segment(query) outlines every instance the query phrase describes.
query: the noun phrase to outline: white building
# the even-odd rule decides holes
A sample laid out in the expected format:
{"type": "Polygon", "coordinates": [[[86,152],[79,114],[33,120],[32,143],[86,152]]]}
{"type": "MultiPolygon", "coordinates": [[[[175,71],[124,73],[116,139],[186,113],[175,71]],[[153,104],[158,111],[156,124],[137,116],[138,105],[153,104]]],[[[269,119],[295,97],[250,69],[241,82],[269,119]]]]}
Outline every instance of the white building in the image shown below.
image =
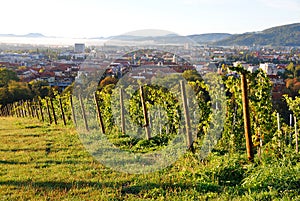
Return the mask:
{"type": "Polygon", "coordinates": [[[248,71],[252,73],[253,73],[259,69],[259,67],[254,65],[253,67],[253,65],[249,65],[247,68],[248,71]]]}
{"type": "Polygon", "coordinates": [[[277,75],[278,71],[278,70],[275,64],[271,63],[263,63],[265,64],[260,64],[259,68],[263,70],[267,75],[277,75]]]}

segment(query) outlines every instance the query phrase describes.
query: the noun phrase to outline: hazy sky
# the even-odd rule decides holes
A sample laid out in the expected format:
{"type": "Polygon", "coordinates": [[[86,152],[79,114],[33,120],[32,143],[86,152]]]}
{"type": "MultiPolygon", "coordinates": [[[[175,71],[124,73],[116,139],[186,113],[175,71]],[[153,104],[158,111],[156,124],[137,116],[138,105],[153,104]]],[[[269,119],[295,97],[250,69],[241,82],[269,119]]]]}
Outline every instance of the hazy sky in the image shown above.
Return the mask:
{"type": "Polygon", "coordinates": [[[75,37],[93,37],[117,35],[141,29],[161,29],[170,31],[182,35],[206,33],[218,32],[227,33],[241,33],[255,31],[260,31],[264,29],[279,25],[300,22],[300,0],[189,0],[81,0],[3,0],[0,5],[1,10],[0,14],[1,18],[0,33],[25,34],[35,32],[50,36],[75,37]]]}

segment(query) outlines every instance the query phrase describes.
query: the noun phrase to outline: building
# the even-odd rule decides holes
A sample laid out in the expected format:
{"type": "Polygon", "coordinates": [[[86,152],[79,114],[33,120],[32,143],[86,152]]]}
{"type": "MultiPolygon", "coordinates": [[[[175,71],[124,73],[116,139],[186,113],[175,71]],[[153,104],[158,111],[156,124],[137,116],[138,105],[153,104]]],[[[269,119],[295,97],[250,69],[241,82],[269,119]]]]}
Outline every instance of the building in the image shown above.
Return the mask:
{"type": "Polygon", "coordinates": [[[259,68],[263,70],[267,75],[277,75],[278,71],[278,70],[275,64],[271,63],[263,63],[265,64],[260,64],[259,68]]]}
{"type": "Polygon", "coordinates": [[[84,53],[85,51],[85,44],[81,43],[75,43],[74,48],[74,52],[77,53],[84,53]]]}

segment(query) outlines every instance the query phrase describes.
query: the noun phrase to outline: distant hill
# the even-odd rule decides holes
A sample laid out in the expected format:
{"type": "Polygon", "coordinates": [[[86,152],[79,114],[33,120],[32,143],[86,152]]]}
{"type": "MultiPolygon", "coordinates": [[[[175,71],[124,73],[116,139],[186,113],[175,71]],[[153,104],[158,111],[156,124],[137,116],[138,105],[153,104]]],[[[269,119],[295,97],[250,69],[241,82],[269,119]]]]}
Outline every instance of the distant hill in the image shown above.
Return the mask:
{"type": "Polygon", "coordinates": [[[22,36],[24,37],[37,38],[38,38],[47,37],[42,34],[38,33],[30,33],[22,36]]]}
{"type": "Polygon", "coordinates": [[[38,38],[47,37],[42,34],[38,33],[29,33],[24,35],[9,34],[0,34],[0,37],[21,37],[34,38],[38,38]]]}
{"type": "Polygon", "coordinates": [[[240,34],[233,35],[229,37],[222,40],[217,41],[212,44],[217,45],[221,45],[226,46],[235,45],[252,46],[253,44],[267,46],[267,45],[272,46],[300,46],[300,23],[294,23],[296,24],[291,24],[287,25],[279,26],[267,29],[260,32],[255,32],[240,34]]]}
{"type": "Polygon", "coordinates": [[[185,43],[189,40],[192,40],[201,44],[212,43],[220,40],[225,39],[231,36],[231,34],[225,33],[209,33],[207,34],[199,34],[184,36],[182,36],[174,34],[170,34],[163,36],[141,36],[123,35],[117,36],[109,38],[109,39],[113,39],[125,41],[147,41],[152,40],[158,43],[185,43]]]}
{"type": "Polygon", "coordinates": [[[228,38],[233,35],[226,33],[206,33],[208,34],[204,34],[188,35],[187,37],[199,43],[209,43],[218,41],[223,40],[228,38]]]}

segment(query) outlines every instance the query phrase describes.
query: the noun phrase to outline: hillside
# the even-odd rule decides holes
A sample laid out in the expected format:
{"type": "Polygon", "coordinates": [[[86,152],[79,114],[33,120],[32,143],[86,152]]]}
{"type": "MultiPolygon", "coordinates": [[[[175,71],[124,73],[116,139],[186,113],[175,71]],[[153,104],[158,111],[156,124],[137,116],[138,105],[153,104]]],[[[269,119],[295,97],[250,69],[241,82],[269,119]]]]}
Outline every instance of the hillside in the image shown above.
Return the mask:
{"type": "Polygon", "coordinates": [[[268,46],[266,45],[275,46],[300,46],[300,23],[294,23],[296,24],[292,24],[280,26],[275,27],[264,30],[261,32],[255,32],[240,34],[233,35],[229,37],[219,41],[218,41],[212,44],[216,45],[222,45],[226,46],[231,45],[240,45],[251,46],[255,44],[256,45],[261,45],[268,46]]]}
{"type": "MultiPolygon", "coordinates": [[[[103,166],[90,155],[84,148],[74,128],[43,124],[36,119],[8,117],[0,117],[0,139],[2,143],[0,151],[0,200],[188,200],[299,200],[299,183],[300,179],[299,172],[300,165],[295,155],[293,160],[285,163],[282,159],[271,163],[270,159],[259,164],[251,165],[244,160],[245,156],[240,156],[236,153],[230,155],[219,152],[213,152],[204,162],[200,162],[192,153],[188,153],[174,164],[160,171],[147,174],[132,174],[122,173],[103,166]]],[[[287,162],[290,158],[284,158],[287,162]]]]}

